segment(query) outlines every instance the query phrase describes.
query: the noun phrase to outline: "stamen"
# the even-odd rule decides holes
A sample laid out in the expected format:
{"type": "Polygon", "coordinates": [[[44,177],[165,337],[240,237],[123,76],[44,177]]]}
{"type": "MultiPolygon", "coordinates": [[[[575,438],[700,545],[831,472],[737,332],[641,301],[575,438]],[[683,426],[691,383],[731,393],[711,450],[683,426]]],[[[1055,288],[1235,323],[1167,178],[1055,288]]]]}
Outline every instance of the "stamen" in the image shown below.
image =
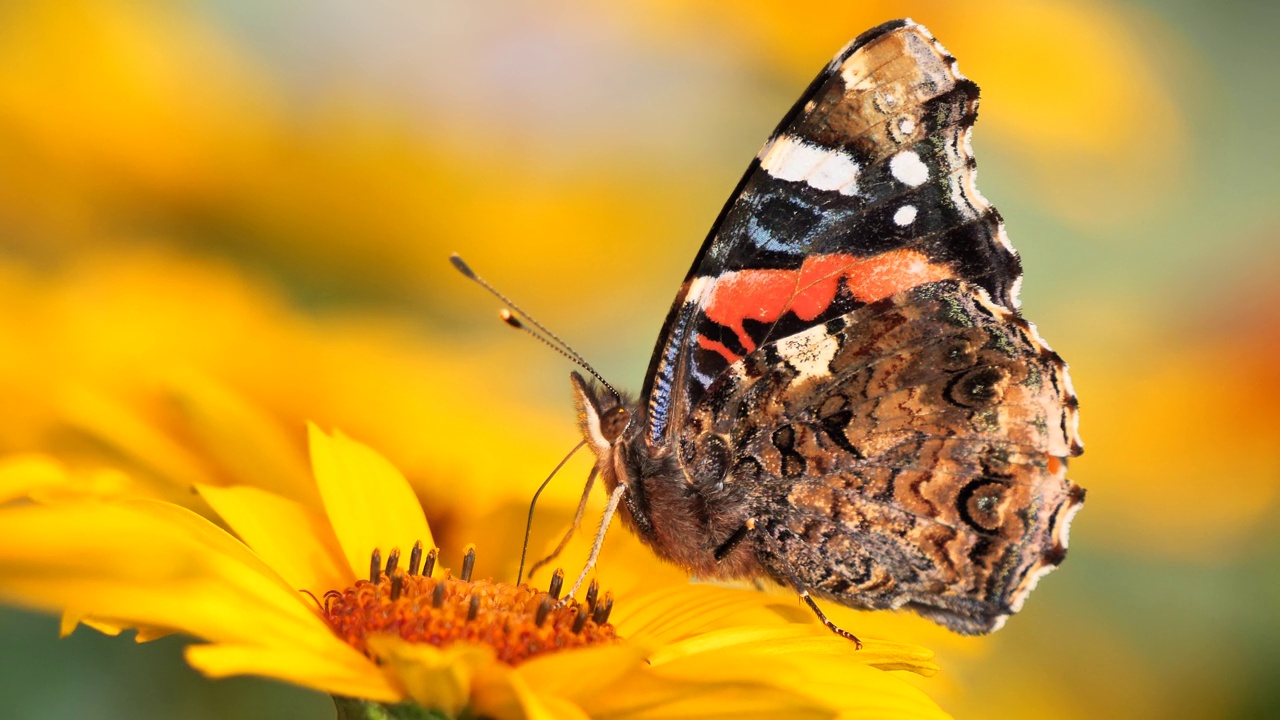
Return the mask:
{"type": "Polygon", "coordinates": [[[327,609],[314,594],[310,591],[306,589],[300,589],[300,591],[310,597],[312,601],[316,604],[318,608],[327,611],[327,609]]]}
{"type": "Polygon", "coordinates": [[[385,566],[385,573],[388,577],[392,577],[397,569],[400,556],[400,551],[398,547],[392,549],[385,566]]]}
{"type": "Polygon", "coordinates": [[[376,548],[372,551],[370,567],[370,574],[369,581],[376,584],[379,580],[382,566],[380,549],[376,548]]]}
{"type": "Polygon", "coordinates": [[[377,580],[360,580],[342,592],[331,590],[323,595],[324,615],[336,634],[353,647],[377,661],[366,640],[369,636],[394,634],[406,641],[443,647],[459,642],[488,645],[500,661],[513,666],[535,656],[565,649],[618,641],[615,629],[607,623],[613,599],[609,592],[600,598],[598,584],[589,589],[590,605],[570,597],[561,599],[564,572],[555,572],[549,592],[525,585],[469,580],[474,568],[474,548],[468,548],[460,578],[451,577],[447,568],[439,578],[413,572],[421,562],[424,570],[432,570],[439,551],[432,549],[424,558],[417,543],[405,569],[391,560],[399,555],[393,551],[388,558],[389,575],[380,564],[381,552],[371,553],[371,576],[376,567],[377,580]]]}
{"type": "Polygon", "coordinates": [[[438,548],[432,548],[428,553],[426,557],[422,574],[429,577],[433,574],[434,569],[438,555],[438,548]]]}
{"type": "Polygon", "coordinates": [[[595,607],[592,614],[592,620],[598,624],[603,624],[607,621],[608,617],[611,612],[613,604],[613,599],[610,592],[606,592],[603,603],[595,607]]]}
{"type": "Polygon", "coordinates": [[[415,542],[410,555],[408,574],[413,577],[418,574],[423,555],[423,543],[419,540],[415,542]]]}
{"type": "Polygon", "coordinates": [[[544,595],[541,600],[538,606],[535,617],[535,626],[541,628],[545,624],[551,610],[554,605],[554,600],[548,595],[544,595]]]}
{"type": "Polygon", "coordinates": [[[470,582],[472,575],[476,557],[474,545],[469,545],[465,551],[461,571],[461,580],[465,582],[470,582]]]}
{"type": "Polygon", "coordinates": [[[585,598],[585,602],[589,611],[594,611],[596,606],[599,589],[599,585],[597,580],[593,579],[588,588],[585,598]]]}
{"type": "Polygon", "coordinates": [[[558,600],[561,592],[565,575],[563,569],[558,568],[554,571],[549,584],[548,594],[553,598],[558,600]]]}

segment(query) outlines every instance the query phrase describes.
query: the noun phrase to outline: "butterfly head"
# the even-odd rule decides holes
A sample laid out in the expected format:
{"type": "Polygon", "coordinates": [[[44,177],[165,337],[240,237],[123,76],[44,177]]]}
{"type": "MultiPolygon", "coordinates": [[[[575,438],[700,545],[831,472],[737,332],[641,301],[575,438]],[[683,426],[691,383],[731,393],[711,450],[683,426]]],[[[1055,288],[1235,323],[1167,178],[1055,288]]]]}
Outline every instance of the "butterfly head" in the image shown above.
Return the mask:
{"type": "Polygon", "coordinates": [[[626,398],[616,395],[597,383],[588,381],[576,372],[572,372],[571,379],[583,434],[597,456],[603,458],[610,454],[614,446],[630,425],[633,416],[632,405],[626,398]]]}

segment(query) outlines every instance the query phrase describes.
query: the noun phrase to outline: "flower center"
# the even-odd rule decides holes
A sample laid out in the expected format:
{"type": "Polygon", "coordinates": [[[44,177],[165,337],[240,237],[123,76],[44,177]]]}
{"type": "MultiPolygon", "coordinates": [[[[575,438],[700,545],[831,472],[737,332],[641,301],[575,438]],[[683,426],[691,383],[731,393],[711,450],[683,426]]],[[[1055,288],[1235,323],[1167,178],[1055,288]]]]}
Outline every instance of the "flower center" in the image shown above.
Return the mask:
{"type": "Polygon", "coordinates": [[[610,592],[599,598],[598,584],[593,581],[582,603],[573,598],[559,599],[565,573],[556,569],[546,592],[524,584],[518,585],[471,578],[476,553],[469,547],[464,557],[460,578],[451,578],[449,570],[434,573],[438,550],[432,549],[423,559],[421,542],[414,545],[407,571],[399,567],[399,550],[393,550],[383,568],[378,549],[372,553],[370,580],[360,580],[342,592],[332,591],[325,594],[323,611],[332,629],[350,645],[371,656],[365,639],[370,635],[394,634],[410,642],[428,643],[440,647],[462,642],[491,646],[498,660],[513,666],[538,655],[581,646],[617,642],[616,630],[607,621],[613,602],[610,592]]]}

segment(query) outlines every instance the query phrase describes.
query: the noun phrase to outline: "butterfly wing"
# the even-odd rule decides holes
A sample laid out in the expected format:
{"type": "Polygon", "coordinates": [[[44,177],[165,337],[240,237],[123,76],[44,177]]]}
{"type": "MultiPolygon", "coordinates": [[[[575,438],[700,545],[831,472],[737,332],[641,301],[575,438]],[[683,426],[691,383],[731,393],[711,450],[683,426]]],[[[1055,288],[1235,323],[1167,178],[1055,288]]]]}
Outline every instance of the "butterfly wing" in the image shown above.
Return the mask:
{"type": "Polygon", "coordinates": [[[774,579],[861,608],[909,607],[961,633],[989,632],[1019,608],[1039,578],[1065,556],[1068,526],[1085,493],[1065,478],[1066,458],[1080,453],[1076,400],[1064,363],[1017,312],[1020,265],[997,213],[979,192],[969,136],[977,114],[978,89],[957,71],[954,59],[919,24],[895,20],[861,35],[820,74],[753,162],[710,234],[682,287],[658,344],[645,388],[648,445],[671,448],[698,493],[716,503],[746,506],[757,530],[756,554],[774,579]]]}
{"type": "Polygon", "coordinates": [[[1066,457],[1080,451],[1075,432],[1076,408],[1064,363],[1044,346],[1032,325],[991,301],[982,290],[965,281],[952,279],[921,285],[750,353],[715,382],[686,422],[699,432],[682,434],[678,453],[705,493],[741,498],[762,537],[758,556],[773,578],[859,608],[911,608],[958,632],[990,632],[1019,608],[1038,580],[1065,558],[1069,522],[1083,501],[1083,490],[1066,480],[1066,457]]]}
{"type": "Polygon", "coordinates": [[[666,445],[674,427],[729,365],[769,341],[798,332],[914,285],[946,278],[963,278],[985,289],[996,304],[1016,309],[1020,264],[1003,231],[1000,217],[977,190],[969,133],[977,114],[978,88],[957,71],[954,60],[921,25],[900,19],[863,33],[833,59],[794,106],[754,160],[715,223],[680,290],[658,341],[641,395],[647,407],[647,441],[666,445]]]}

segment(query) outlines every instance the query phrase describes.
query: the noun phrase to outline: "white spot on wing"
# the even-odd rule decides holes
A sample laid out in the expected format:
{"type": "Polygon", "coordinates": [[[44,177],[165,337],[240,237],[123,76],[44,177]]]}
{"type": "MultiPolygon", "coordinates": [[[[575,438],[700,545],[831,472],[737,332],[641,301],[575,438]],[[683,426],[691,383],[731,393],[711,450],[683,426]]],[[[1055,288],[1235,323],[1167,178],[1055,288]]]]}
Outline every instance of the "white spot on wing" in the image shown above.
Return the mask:
{"type": "Polygon", "coordinates": [[[857,195],[857,182],[860,168],[850,155],[840,150],[833,150],[810,144],[792,136],[782,135],[767,144],[760,157],[762,168],[772,176],[782,180],[806,183],[816,189],[827,191],[834,190],[844,195],[857,195]]]}
{"type": "Polygon", "coordinates": [[[893,217],[893,221],[900,226],[905,226],[910,224],[915,221],[918,211],[914,205],[904,205],[897,210],[893,217]]]}
{"type": "Polygon", "coordinates": [[[929,179],[929,170],[916,152],[907,150],[899,153],[891,158],[889,166],[891,173],[896,180],[911,187],[918,187],[929,179]]]}
{"type": "MultiPolygon", "coordinates": [[[[1011,285],[1010,293],[1015,309],[1021,308],[1020,293],[1023,280],[1023,276],[1020,274],[1015,277],[1011,285]]],[[[1004,235],[1002,227],[1000,235],[1004,235]]],[[[1005,241],[1007,244],[1007,236],[1005,241]]]]}
{"type": "Polygon", "coordinates": [[[1075,516],[1083,506],[1083,502],[1076,502],[1065,510],[1065,515],[1058,522],[1056,530],[1057,540],[1063,550],[1068,549],[1070,526],[1075,516]]]}
{"type": "MultiPolygon", "coordinates": [[[[976,293],[976,300],[993,315],[1003,322],[1009,321],[1013,314],[1009,309],[995,303],[991,298],[986,289],[980,286],[973,286],[976,293]]],[[[1032,335],[1036,334],[1032,325],[1032,335]]],[[[1035,339],[1039,339],[1037,335],[1035,339]]]]}
{"type": "Polygon", "coordinates": [[[757,159],[763,160],[772,150],[779,137],[775,136],[769,138],[757,154],[757,159]]]}
{"type": "Polygon", "coordinates": [[[788,362],[799,373],[793,381],[794,385],[812,378],[822,378],[830,375],[830,363],[834,358],[839,348],[839,340],[829,333],[824,325],[819,325],[783,339],[777,342],[778,355],[788,362]]]}
{"type": "Polygon", "coordinates": [[[1009,239],[1003,223],[1000,223],[996,235],[997,241],[1007,250],[1012,254],[1016,256],[1017,252],[1013,247],[1009,239]]]}
{"type": "Polygon", "coordinates": [[[694,303],[701,304],[701,299],[709,287],[713,285],[713,279],[705,276],[697,276],[690,283],[688,291],[685,296],[685,304],[694,303]]]}
{"type": "Polygon", "coordinates": [[[834,72],[841,64],[850,50],[857,41],[857,37],[851,40],[837,52],[827,66],[826,72],[834,72]]]}
{"type": "Polygon", "coordinates": [[[1026,599],[1036,587],[1040,579],[1051,572],[1056,569],[1056,565],[1045,563],[1040,566],[1032,569],[1024,580],[1022,585],[1010,600],[1010,609],[1014,614],[1020,611],[1026,599]]]}

